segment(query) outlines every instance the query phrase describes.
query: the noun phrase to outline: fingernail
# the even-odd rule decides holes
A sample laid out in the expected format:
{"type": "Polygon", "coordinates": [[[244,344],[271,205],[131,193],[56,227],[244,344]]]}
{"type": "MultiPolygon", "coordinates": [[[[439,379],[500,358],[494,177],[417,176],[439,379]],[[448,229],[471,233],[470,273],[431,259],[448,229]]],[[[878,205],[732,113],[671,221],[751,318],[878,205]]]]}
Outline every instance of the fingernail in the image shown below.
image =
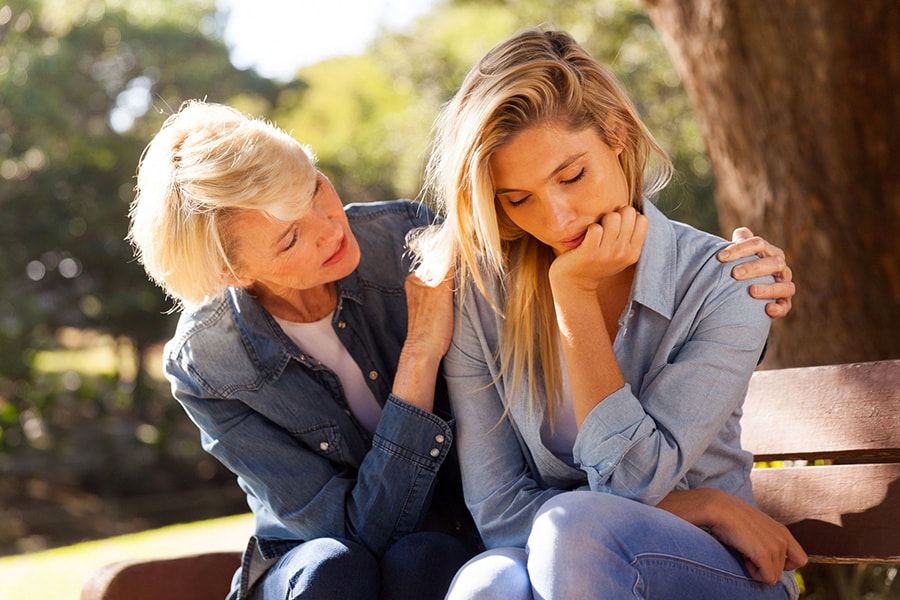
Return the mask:
{"type": "Polygon", "coordinates": [[[740,277],[745,275],[746,273],[746,268],[744,267],[739,267],[741,266],[734,268],[734,272],[735,276],[740,277]]]}
{"type": "Polygon", "coordinates": [[[731,252],[728,250],[724,250],[719,253],[719,258],[723,260],[728,260],[731,256],[731,252]]]}

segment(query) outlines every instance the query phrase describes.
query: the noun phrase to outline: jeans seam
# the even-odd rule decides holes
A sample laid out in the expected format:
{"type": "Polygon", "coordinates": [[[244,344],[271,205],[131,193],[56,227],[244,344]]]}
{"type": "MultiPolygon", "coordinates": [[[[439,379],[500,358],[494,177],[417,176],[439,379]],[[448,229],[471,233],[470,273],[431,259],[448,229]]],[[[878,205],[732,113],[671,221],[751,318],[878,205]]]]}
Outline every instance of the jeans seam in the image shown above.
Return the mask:
{"type": "Polygon", "coordinates": [[[714,567],[701,562],[689,560],[680,556],[661,553],[642,553],[634,557],[632,564],[638,574],[638,579],[635,585],[636,594],[639,594],[639,586],[643,587],[642,582],[643,578],[638,564],[652,562],[665,563],[685,569],[690,569],[710,578],[728,579],[737,584],[747,585],[749,587],[759,588],[760,583],[745,575],[737,575],[731,572],[714,567]]]}

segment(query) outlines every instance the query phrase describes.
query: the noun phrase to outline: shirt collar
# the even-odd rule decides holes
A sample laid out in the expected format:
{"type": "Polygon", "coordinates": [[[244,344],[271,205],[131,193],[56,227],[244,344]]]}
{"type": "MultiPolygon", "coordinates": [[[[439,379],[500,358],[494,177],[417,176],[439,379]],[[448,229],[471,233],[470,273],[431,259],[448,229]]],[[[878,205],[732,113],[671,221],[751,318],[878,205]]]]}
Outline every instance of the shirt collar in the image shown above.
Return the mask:
{"type": "Polygon", "coordinates": [[[359,272],[359,266],[352,273],[336,282],[336,288],[339,306],[342,306],[342,299],[349,299],[361,305],[363,302],[363,293],[361,288],[359,272]]]}
{"type": "Polygon", "coordinates": [[[639,303],[668,319],[674,315],[676,278],[675,267],[677,252],[675,231],[669,219],[646,199],[643,204],[643,214],[648,218],[649,228],[638,263],[630,301],[639,303]]]}

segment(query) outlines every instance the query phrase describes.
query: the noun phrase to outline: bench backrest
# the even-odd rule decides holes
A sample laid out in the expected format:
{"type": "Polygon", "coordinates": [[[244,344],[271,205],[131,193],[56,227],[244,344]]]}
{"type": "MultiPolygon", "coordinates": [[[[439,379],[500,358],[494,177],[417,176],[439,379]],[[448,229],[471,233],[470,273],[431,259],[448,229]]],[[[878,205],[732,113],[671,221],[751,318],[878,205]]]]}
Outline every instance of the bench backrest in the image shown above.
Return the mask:
{"type": "Polygon", "coordinates": [[[900,563],[900,360],[815,367],[759,371],[752,377],[742,420],[742,445],[753,453],[757,462],[806,461],[808,465],[753,469],[752,476],[754,491],[760,508],[788,526],[814,562],[879,563],[900,563]]]}

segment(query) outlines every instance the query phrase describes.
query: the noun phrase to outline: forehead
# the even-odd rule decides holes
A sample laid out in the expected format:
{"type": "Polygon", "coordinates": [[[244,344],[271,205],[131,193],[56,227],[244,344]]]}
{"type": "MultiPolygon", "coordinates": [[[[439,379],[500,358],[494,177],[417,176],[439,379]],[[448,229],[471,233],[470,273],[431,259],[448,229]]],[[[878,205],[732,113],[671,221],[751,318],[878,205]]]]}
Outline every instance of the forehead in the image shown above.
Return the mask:
{"type": "Polygon", "coordinates": [[[516,134],[505,144],[499,147],[490,158],[491,173],[497,187],[504,187],[515,182],[510,180],[541,180],[550,176],[570,162],[593,151],[604,145],[598,133],[592,128],[573,130],[564,125],[556,123],[545,123],[529,127],[516,134]]]}

